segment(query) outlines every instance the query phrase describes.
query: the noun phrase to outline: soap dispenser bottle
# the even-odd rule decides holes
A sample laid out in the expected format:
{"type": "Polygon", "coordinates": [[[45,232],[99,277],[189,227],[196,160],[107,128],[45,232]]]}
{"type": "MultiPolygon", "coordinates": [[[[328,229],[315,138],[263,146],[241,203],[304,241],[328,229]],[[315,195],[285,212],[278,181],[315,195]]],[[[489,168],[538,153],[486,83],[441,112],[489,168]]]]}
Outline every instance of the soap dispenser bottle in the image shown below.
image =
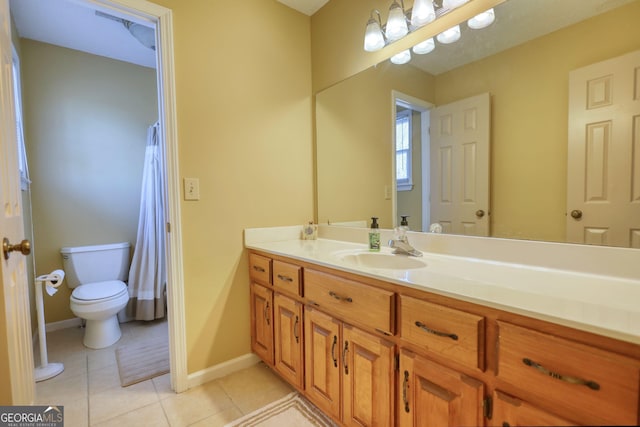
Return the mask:
{"type": "Polygon", "coordinates": [[[380,251],[380,237],[379,226],[377,222],[378,218],[376,217],[371,217],[372,221],[371,226],[369,233],[369,251],[376,252],[380,251]]]}
{"type": "Polygon", "coordinates": [[[395,232],[395,236],[396,240],[403,241],[407,241],[407,236],[406,234],[409,229],[408,222],[407,218],[410,216],[406,215],[401,215],[401,221],[400,226],[396,227],[395,232]]]}

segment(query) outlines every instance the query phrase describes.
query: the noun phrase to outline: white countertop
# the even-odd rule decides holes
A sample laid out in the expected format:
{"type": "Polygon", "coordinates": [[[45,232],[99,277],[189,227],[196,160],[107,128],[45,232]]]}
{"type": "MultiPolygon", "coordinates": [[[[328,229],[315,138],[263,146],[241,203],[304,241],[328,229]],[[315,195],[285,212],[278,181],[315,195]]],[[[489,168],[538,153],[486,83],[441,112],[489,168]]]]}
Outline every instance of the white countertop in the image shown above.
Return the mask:
{"type": "MultiPolygon", "coordinates": [[[[427,263],[426,267],[407,270],[390,270],[364,267],[346,263],[336,256],[336,252],[347,250],[367,250],[366,244],[320,238],[316,240],[298,240],[297,233],[279,234],[279,239],[268,239],[246,229],[245,234],[245,244],[247,248],[261,251],[385,281],[527,316],[634,343],[640,344],[640,279],[620,277],[548,268],[538,266],[428,252],[424,251],[421,260],[427,263]]],[[[382,248],[383,252],[391,252],[391,248],[382,248]]]]}

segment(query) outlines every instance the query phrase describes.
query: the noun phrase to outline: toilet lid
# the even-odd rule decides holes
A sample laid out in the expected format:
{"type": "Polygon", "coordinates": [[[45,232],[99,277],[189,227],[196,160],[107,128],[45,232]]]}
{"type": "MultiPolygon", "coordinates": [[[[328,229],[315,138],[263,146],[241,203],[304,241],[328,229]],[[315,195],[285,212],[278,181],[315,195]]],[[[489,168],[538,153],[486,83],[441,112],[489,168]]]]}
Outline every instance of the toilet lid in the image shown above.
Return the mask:
{"type": "Polygon", "coordinates": [[[79,300],[94,300],[108,298],[112,297],[126,290],[127,288],[124,282],[116,280],[112,281],[107,281],[90,283],[82,285],[74,289],[71,296],[79,300]]]}

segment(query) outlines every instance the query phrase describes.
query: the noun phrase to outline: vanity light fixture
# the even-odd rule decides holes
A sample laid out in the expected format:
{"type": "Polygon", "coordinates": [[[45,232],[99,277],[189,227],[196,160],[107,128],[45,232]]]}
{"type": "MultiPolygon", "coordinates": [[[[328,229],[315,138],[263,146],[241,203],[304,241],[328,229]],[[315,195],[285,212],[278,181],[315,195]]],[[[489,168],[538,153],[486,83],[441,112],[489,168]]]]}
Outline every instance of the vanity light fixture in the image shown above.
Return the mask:
{"type": "MultiPolygon", "coordinates": [[[[389,10],[389,14],[386,24],[382,24],[380,13],[377,9],[372,10],[366,26],[364,41],[364,50],[368,52],[378,51],[390,43],[399,40],[411,32],[433,21],[452,10],[461,6],[470,0],[415,0],[412,8],[406,11],[403,0],[393,0],[389,10]]],[[[434,50],[436,44],[432,38],[415,45],[412,49],[401,52],[391,58],[391,62],[398,64],[403,64],[409,61],[411,56],[411,50],[416,54],[425,54],[434,50]]],[[[493,23],[495,19],[495,12],[492,8],[466,21],[470,29],[478,29],[485,28],[493,23]]],[[[460,25],[457,25],[437,35],[436,39],[443,44],[453,43],[460,39],[461,35],[460,25]]]]}
{"type": "Polygon", "coordinates": [[[369,22],[368,20],[365,33],[364,46],[364,50],[369,52],[373,52],[381,49],[385,46],[386,42],[383,32],[382,28],[381,19],[379,11],[376,9],[371,12],[369,22]],[[377,15],[377,22],[374,16],[375,12],[377,15]]]}
{"type": "Polygon", "coordinates": [[[411,54],[409,49],[402,51],[397,54],[393,55],[390,59],[391,62],[395,64],[400,65],[408,63],[411,59],[411,54]]]}
{"type": "Polygon", "coordinates": [[[461,35],[460,27],[461,26],[457,25],[450,28],[437,35],[436,38],[440,43],[447,44],[453,43],[459,40],[461,35]]]}
{"type": "Polygon", "coordinates": [[[436,15],[433,0],[415,0],[412,10],[411,17],[411,25],[415,27],[419,27],[431,22],[436,19],[436,15]]]}
{"type": "Polygon", "coordinates": [[[469,28],[474,29],[482,29],[487,27],[493,23],[495,19],[495,13],[492,7],[491,9],[479,14],[472,18],[467,21],[469,28]]]}
{"type": "Polygon", "coordinates": [[[403,0],[400,0],[402,5],[395,1],[391,4],[385,32],[387,40],[394,41],[401,39],[409,33],[409,29],[405,13],[403,0]]]}
{"type": "Polygon", "coordinates": [[[419,43],[412,48],[413,52],[417,54],[425,54],[429,53],[435,49],[435,43],[433,38],[430,38],[420,43],[419,43]]]}

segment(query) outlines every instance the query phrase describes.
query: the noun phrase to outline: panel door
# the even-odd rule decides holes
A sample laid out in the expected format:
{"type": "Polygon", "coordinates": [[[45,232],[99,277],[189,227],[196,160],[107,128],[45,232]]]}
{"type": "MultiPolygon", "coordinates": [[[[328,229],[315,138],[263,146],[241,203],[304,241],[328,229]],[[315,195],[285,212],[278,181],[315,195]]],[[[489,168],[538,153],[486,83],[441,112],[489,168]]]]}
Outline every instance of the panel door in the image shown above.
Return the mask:
{"type": "MultiPolygon", "coordinates": [[[[3,379],[0,389],[0,405],[28,405],[34,402],[34,391],[33,362],[26,257],[19,252],[13,252],[7,259],[1,258],[1,270],[0,315],[1,319],[0,340],[0,375],[3,379]]],[[[7,0],[0,0],[0,196],[2,207],[0,222],[1,238],[7,238],[10,244],[19,244],[24,238],[24,231],[21,193],[18,166],[17,143],[13,82],[12,57],[9,5],[7,0]]]]}
{"type": "Polygon", "coordinates": [[[490,95],[486,93],[434,108],[431,112],[431,221],[441,223],[444,233],[450,233],[481,236],[489,236],[490,228],[489,216],[490,206],[489,192],[490,152],[490,95]]]}
{"type": "Polygon", "coordinates": [[[496,390],[493,395],[493,412],[491,421],[491,425],[497,427],[538,426],[575,426],[577,424],[545,411],[526,402],[496,390]]]}
{"type": "Polygon", "coordinates": [[[348,426],[372,426],[389,427],[394,425],[394,344],[345,324],[343,328],[342,356],[343,388],[343,423],[348,426]]]}
{"type": "Polygon", "coordinates": [[[333,318],[306,305],[304,322],[305,326],[305,388],[308,398],[325,413],[339,420],[341,415],[341,377],[342,361],[340,355],[342,338],[341,333],[340,322],[333,318]]]}
{"type": "Polygon", "coordinates": [[[274,294],[274,343],[275,369],[288,381],[300,389],[304,388],[303,349],[303,340],[302,336],[303,324],[303,315],[302,304],[290,298],[278,293],[274,294]]]}
{"type": "Polygon", "coordinates": [[[250,293],[251,303],[251,338],[252,350],[266,363],[273,365],[274,361],[273,318],[273,308],[272,304],[273,298],[273,292],[269,289],[256,283],[251,283],[251,289],[250,293]]]}
{"type": "Polygon", "coordinates": [[[568,161],[567,184],[567,238],[568,242],[640,248],[640,50],[625,55],[578,69],[570,72],[568,161]]]}
{"type": "Polygon", "coordinates": [[[398,400],[398,415],[400,426],[437,426],[441,427],[450,426],[479,426],[484,425],[482,408],[483,402],[484,386],[481,382],[405,350],[401,350],[400,357],[398,400]]]}

